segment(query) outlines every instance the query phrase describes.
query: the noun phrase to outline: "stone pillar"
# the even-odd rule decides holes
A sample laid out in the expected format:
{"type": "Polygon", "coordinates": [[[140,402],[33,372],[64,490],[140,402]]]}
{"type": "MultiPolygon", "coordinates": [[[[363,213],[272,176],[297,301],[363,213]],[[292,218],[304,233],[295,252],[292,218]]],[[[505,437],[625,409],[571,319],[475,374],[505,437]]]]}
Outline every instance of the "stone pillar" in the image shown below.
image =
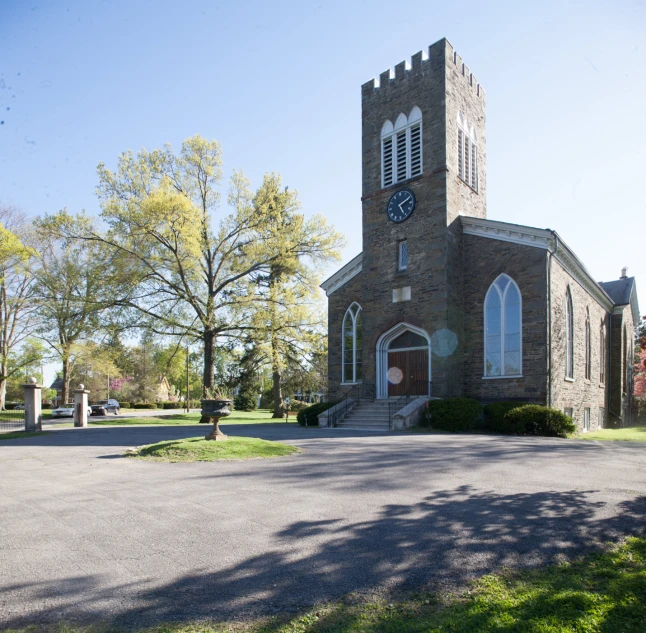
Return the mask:
{"type": "Polygon", "coordinates": [[[25,416],[25,431],[32,432],[42,430],[41,394],[42,387],[37,384],[36,378],[32,377],[28,379],[28,383],[22,385],[24,390],[25,416]]]}
{"type": "Polygon", "coordinates": [[[84,389],[84,385],[79,383],[78,389],[74,390],[74,427],[87,427],[88,424],[87,419],[87,415],[88,397],[89,391],[84,389]]]}

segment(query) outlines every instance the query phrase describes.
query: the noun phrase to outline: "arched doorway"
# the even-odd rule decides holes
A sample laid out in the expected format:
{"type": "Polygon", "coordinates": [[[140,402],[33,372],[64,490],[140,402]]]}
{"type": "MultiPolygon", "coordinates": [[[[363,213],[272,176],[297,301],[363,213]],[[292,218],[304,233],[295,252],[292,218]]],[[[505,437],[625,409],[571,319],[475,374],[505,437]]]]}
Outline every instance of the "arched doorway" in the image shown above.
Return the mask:
{"type": "Polygon", "coordinates": [[[399,323],[381,336],[377,343],[377,398],[399,397],[405,395],[429,395],[430,389],[429,385],[431,378],[431,360],[430,337],[423,329],[404,323],[399,323]]]}

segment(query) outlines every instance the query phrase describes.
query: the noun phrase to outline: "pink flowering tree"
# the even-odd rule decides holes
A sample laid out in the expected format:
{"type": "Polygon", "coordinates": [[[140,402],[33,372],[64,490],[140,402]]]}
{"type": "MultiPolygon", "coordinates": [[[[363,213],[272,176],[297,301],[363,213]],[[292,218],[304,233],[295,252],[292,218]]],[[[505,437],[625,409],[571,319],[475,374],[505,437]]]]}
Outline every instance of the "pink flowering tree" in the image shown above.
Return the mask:
{"type": "Polygon", "coordinates": [[[634,383],[634,396],[638,398],[642,398],[646,397],[646,348],[643,348],[635,352],[634,383]]]}

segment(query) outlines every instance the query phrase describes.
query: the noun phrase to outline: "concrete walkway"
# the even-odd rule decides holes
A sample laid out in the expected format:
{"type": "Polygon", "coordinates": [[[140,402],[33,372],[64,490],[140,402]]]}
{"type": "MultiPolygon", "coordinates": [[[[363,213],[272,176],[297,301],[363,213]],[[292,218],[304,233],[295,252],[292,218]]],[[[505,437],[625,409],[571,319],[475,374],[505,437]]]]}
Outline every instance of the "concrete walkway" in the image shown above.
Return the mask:
{"type": "Polygon", "coordinates": [[[303,428],[293,425],[222,425],[227,433],[288,441],[305,449],[303,453],[283,458],[240,462],[180,464],[151,463],[122,457],[125,448],[159,440],[203,435],[205,426],[54,429],[48,436],[0,443],[0,629],[36,622],[109,620],[122,625],[151,625],[163,621],[207,618],[224,619],[290,610],[347,594],[460,584],[503,566],[536,565],[575,555],[625,534],[639,533],[646,525],[646,445],[488,436],[385,434],[303,428]]]}

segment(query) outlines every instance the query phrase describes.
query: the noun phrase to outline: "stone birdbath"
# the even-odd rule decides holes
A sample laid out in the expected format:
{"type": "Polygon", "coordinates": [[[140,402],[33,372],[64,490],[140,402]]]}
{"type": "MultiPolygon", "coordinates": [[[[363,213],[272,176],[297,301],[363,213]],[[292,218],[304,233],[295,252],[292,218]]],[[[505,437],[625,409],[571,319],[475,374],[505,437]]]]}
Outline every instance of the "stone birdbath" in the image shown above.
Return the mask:
{"type": "Polygon", "coordinates": [[[231,413],[230,408],[233,401],[224,399],[201,399],[201,413],[202,415],[201,422],[213,422],[213,427],[210,433],[204,437],[208,440],[222,441],[228,439],[227,435],[223,433],[219,428],[219,422],[221,418],[229,416],[231,413]]]}

